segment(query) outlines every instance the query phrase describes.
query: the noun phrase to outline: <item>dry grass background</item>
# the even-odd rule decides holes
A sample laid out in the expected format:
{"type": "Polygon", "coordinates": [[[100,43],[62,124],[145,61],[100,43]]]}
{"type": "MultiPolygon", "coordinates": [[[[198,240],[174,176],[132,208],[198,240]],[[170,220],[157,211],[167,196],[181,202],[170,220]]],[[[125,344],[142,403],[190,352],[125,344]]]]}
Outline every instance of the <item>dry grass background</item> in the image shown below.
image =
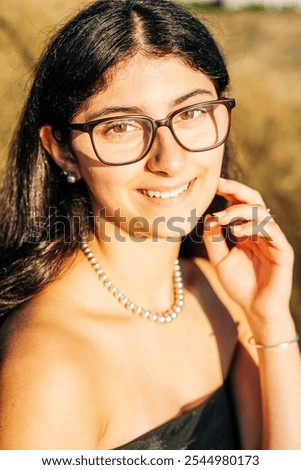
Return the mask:
{"type": "MultiPolygon", "coordinates": [[[[301,46],[301,14],[295,11],[271,12],[221,12],[202,14],[208,27],[213,31],[226,55],[232,79],[231,94],[236,97],[238,105],[234,112],[234,121],[232,135],[234,154],[242,170],[242,180],[261,191],[273,213],[281,224],[296,253],[295,278],[292,307],[299,331],[301,326],[301,253],[300,240],[301,236],[299,195],[301,190],[301,46]]],[[[61,24],[80,7],[90,3],[89,1],[73,0],[0,0],[0,159],[0,168],[4,162],[15,121],[21,109],[31,76],[31,72],[43,48],[56,28],[61,24]]]]}

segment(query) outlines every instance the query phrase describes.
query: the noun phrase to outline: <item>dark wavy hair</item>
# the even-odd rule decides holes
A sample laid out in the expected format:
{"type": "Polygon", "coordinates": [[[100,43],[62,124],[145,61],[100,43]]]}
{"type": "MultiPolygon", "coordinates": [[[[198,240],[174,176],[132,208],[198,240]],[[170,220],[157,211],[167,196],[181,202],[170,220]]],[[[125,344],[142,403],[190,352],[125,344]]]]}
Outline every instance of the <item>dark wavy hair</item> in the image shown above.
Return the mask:
{"type": "MultiPolygon", "coordinates": [[[[63,262],[78,249],[80,230],[94,230],[90,223],[90,202],[86,185],[82,180],[73,185],[68,184],[62,175],[61,170],[43,148],[39,138],[39,129],[46,124],[50,125],[61,138],[66,125],[91,96],[106,85],[106,72],[116,64],[140,51],[149,56],[177,55],[194,69],[202,71],[212,80],[219,97],[227,89],[229,79],[224,60],[220,51],[208,30],[199,20],[179,5],[168,0],[100,0],[88,7],[68,22],[56,35],[44,53],[38,65],[29,95],[11,148],[1,194],[0,235],[0,311],[3,316],[30,298],[58,274],[63,262]]],[[[193,254],[192,246],[185,239],[181,251],[186,256],[193,254]]],[[[212,204],[217,208],[220,202],[215,199],[212,204]]],[[[228,158],[224,158],[224,174],[228,158]]]]}

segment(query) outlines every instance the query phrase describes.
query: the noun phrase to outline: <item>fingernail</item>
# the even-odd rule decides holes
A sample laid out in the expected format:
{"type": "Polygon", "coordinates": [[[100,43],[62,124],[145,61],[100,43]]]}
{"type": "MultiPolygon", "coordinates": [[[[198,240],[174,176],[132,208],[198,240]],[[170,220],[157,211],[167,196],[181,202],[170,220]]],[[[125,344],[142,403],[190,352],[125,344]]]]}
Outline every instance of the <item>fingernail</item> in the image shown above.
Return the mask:
{"type": "Polygon", "coordinates": [[[208,230],[210,231],[211,229],[219,225],[217,218],[210,214],[207,214],[205,218],[204,225],[204,229],[205,231],[208,230]]]}
{"type": "Polygon", "coordinates": [[[230,226],[231,230],[238,232],[242,230],[243,228],[243,226],[241,225],[232,225],[230,226]]]}
{"type": "Polygon", "coordinates": [[[207,222],[207,227],[208,225],[210,229],[211,228],[215,227],[219,225],[217,221],[213,220],[211,220],[207,222]]]}
{"type": "Polygon", "coordinates": [[[225,216],[226,215],[226,211],[218,211],[220,212],[215,212],[212,214],[216,217],[221,218],[225,216]]]}

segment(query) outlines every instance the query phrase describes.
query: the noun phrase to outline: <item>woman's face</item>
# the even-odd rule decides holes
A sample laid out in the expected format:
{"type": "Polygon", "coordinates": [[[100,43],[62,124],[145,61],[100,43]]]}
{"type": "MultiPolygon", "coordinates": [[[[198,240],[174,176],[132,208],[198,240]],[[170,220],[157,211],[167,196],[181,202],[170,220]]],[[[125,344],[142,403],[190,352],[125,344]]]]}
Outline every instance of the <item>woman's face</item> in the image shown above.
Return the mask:
{"type": "MultiPolygon", "coordinates": [[[[123,231],[131,234],[151,236],[162,238],[183,236],[191,231],[197,220],[205,211],[215,195],[221,168],[224,146],[205,152],[191,152],[182,148],[175,140],[170,130],[166,127],[159,127],[153,145],[144,159],[126,166],[108,166],[100,162],[94,153],[88,133],[72,131],[72,146],[80,173],[89,188],[94,215],[122,228],[123,231]]],[[[217,95],[212,81],[204,74],[191,68],[182,61],[172,56],[157,58],[148,58],[138,54],[131,59],[118,65],[112,72],[106,88],[93,96],[82,110],[74,117],[73,122],[80,123],[106,117],[127,114],[144,114],[156,119],[163,119],[176,110],[197,103],[217,99],[217,95]]]]}

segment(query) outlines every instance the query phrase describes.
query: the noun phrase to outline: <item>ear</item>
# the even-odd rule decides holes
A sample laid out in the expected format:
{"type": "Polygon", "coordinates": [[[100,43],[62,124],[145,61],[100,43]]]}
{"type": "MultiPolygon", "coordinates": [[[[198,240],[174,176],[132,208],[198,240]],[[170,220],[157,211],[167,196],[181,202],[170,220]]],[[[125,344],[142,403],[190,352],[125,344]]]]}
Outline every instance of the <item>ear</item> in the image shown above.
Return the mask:
{"type": "Polygon", "coordinates": [[[75,176],[77,180],[81,179],[81,174],[78,167],[77,163],[68,146],[61,142],[55,137],[52,126],[46,125],[41,127],[39,135],[43,147],[61,169],[66,172],[71,172],[75,176]]]}

